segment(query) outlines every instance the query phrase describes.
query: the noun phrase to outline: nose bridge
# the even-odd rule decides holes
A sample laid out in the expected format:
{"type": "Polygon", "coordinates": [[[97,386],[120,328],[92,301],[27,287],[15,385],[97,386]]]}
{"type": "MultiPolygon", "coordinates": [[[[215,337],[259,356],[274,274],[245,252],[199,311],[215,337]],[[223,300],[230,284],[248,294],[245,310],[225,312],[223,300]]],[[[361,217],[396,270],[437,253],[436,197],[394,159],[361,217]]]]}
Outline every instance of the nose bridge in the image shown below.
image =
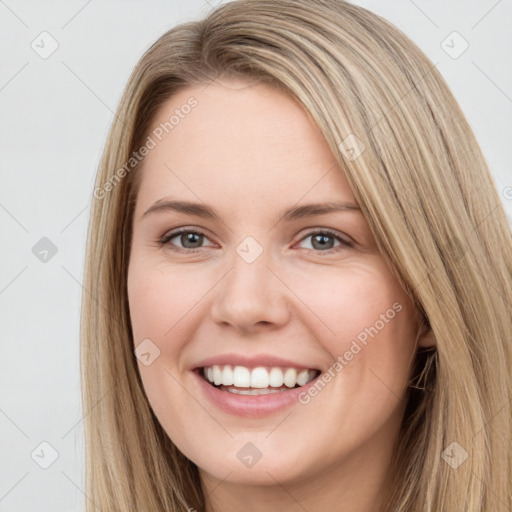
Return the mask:
{"type": "Polygon", "coordinates": [[[279,325],[286,321],[288,313],[283,287],[270,269],[271,265],[271,250],[266,250],[254,237],[246,237],[236,248],[233,255],[231,269],[224,278],[215,296],[212,308],[213,319],[217,322],[230,324],[240,329],[247,330],[258,324],[267,323],[279,325]]]}

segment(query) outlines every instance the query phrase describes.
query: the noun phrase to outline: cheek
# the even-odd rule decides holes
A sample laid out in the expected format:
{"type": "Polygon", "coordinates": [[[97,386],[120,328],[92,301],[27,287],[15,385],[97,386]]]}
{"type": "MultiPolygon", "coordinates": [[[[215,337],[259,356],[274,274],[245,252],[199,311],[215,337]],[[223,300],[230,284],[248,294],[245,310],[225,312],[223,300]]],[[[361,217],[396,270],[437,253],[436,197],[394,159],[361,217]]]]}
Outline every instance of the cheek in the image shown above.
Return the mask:
{"type": "Polygon", "coordinates": [[[318,268],[311,267],[287,275],[287,282],[297,296],[303,299],[309,311],[309,315],[303,315],[301,319],[309,317],[313,323],[309,326],[316,332],[322,334],[322,340],[338,350],[345,350],[352,340],[357,339],[364,343],[377,331],[391,331],[390,325],[396,323],[394,319],[408,315],[407,306],[408,297],[396,281],[392,279],[387,269],[370,261],[365,264],[361,262],[348,263],[342,267],[318,268]]]}
{"type": "Polygon", "coordinates": [[[161,340],[171,338],[176,339],[178,332],[183,329],[186,324],[186,316],[198,303],[207,290],[205,280],[190,275],[178,269],[171,270],[160,264],[152,265],[136,259],[129,265],[127,286],[131,320],[135,344],[139,343],[142,339],[154,337],[161,340]]]}
{"type": "Polygon", "coordinates": [[[142,359],[138,359],[138,367],[144,389],[151,407],[171,438],[185,436],[178,422],[170,421],[171,417],[179,411],[186,411],[190,404],[180,381],[182,377],[176,363],[185,344],[186,313],[191,309],[191,303],[201,296],[193,287],[196,281],[187,279],[178,272],[167,272],[159,266],[135,257],[130,262],[127,280],[128,298],[135,350],[139,344],[145,343],[144,348],[149,347],[151,358],[150,364],[145,364],[142,359]],[[188,280],[193,286],[187,286],[188,280]],[[154,345],[148,344],[148,338],[154,345]]]}
{"type": "Polygon", "coordinates": [[[385,403],[394,401],[394,395],[401,396],[409,376],[411,360],[414,353],[414,325],[412,321],[414,310],[411,299],[383,265],[354,265],[338,268],[316,275],[297,275],[293,282],[294,289],[299,297],[307,297],[307,306],[311,311],[309,327],[332,358],[340,363],[332,372],[337,376],[334,387],[339,394],[347,399],[357,396],[364,403],[372,403],[378,395],[385,403]]]}

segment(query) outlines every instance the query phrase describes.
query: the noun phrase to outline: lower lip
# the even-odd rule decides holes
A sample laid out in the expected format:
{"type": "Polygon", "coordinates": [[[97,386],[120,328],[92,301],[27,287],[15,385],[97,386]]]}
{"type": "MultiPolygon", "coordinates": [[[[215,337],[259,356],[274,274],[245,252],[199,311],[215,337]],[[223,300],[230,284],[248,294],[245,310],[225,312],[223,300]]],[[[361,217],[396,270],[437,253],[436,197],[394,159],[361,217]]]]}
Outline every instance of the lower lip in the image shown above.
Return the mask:
{"type": "Polygon", "coordinates": [[[201,377],[197,371],[192,372],[199,382],[199,386],[204,394],[212,403],[225,412],[234,415],[246,417],[263,417],[281,411],[294,404],[300,404],[298,396],[307,391],[310,386],[314,385],[318,377],[303,386],[276,393],[272,393],[260,395],[242,395],[220,390],[207,382],[201,377]]]}

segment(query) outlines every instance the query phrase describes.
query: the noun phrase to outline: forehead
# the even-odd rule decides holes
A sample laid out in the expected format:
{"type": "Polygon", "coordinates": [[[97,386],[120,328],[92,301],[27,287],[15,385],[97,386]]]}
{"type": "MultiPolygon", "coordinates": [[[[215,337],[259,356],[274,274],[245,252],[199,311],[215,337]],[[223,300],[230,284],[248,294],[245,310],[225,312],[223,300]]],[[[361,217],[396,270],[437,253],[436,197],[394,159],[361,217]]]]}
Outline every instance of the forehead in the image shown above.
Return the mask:
{"type": "Polygon", "coordinates": [[[176,191],[194,200],[215,197],[240,205],[255,200],[278,204],[296,202],[306,195],[308,200],[355,200],[350,187],[321,133],[299,102],[289,95],[267,84],[231,79],[182,89],[162,105],[153,120],[149,135],[155,140],[155,146],[143,160],[140,195],[155,200],[176,191]]]}

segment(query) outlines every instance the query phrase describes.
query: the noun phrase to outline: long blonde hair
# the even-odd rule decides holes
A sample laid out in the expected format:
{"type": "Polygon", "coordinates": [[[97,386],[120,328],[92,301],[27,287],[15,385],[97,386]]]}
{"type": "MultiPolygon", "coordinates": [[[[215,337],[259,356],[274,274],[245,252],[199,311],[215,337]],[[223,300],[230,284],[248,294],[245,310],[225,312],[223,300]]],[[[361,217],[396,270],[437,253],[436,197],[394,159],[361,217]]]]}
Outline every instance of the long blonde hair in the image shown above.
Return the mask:
{"type": "Polygon", "coordinates": [[[134,204],[140,172],[126,164],[147,138],[149,126],[158,107],[179,89],[210,82],[221,75],[240,76],[273,84],[297,98],[324,135],[345,174],[389,266],[413,300],[436,341],[435,349],[419,352],[411,378],[402,430],[393,462],[397,476],[386,510],[401,512],[480,511],[498,512],[512,509],[512,383],[509,372],[512,367],[512,233],[484,157],[463,114],[439,72],[411,40],[383,18],[342,0],[238,0],[221,6],[202,20],[181,24],[162,35],[143,56],[130,77],[113,122],[97,175],[88,234],[81,326],[81,362],[86,441],[86,478],[87,510],[118,511],[204,511],[204,499],[197,467],[176,449],[153,414],[143,389],[134,355],[126,283],[134,204]],[[349,146],[355,145],[363,154],[353,159],[349,146]],[[448,463],[455,453],[458,465],[448,463]]]}

